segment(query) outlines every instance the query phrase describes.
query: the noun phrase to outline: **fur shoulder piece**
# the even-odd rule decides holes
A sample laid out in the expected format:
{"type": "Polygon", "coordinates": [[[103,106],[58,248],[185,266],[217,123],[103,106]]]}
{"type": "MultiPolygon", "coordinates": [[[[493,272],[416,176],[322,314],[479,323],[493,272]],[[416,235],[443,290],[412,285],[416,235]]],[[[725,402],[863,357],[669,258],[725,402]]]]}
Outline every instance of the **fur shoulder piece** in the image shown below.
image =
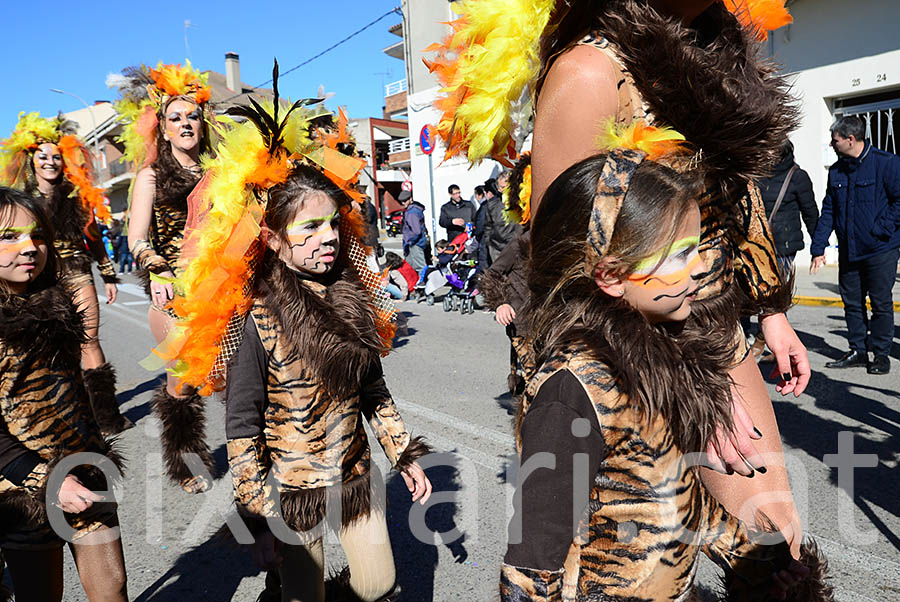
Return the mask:
{"type": "Polygon", "coordinates": [[[688,28],[676,20],[663,17],[639,0],[610,0],[602,9],[595,24],[598,34],[607,38],[632,77],[639,92],[657,119],[683,134],[690,143],[702,152],[703,165],[711,178],[722,186],[724,193],[743,189],[748,181],[767,176],[780,157],[781,144],[798,123],[798,112],[784,79],[776,74],[774,64],[759,58],[758,44],[721,2],[714,3],[688,28]]]}
{"type": "Polygon", "coordinates": [[[305,280],[276,259],[268,258],[273,267],[263,276],[259,289],[259,296],[267,309],[280,320],[285,335],[312,371],[331,392],[341,396],[352,395],[358,391],[372,365],[379,361],[383,346],[376,329],[374,313],[368,303],[368,293],[350,269],[344,269],[325,288],[323,296],[315,290],[316,284],[305,280]]]}
{"type": "Polygon", "coordinates": [[[601,382],[611,377],[620,394],[626,396],[644,418],[649,421],[661,415],[671,430],[676,445],[685,453],[701,451],[714,435],[718,426],[730,427],[732,423],[729,369],[735,353],[732,343],[704,336],[688,325],[652,325],[637,311],[620,299],[591,310],[590,317],[570,329],[553,349],[546,349],[541,355],[542,370],[579,358],[578,363],[588,367],[572,372],[586,383],[601,382]]]}
{"type": "Polygon", "coordinates": [[[83,247],[82,239],[85,226],[88,222],[89,217],[83,208],[77,196],[69,196],[73,189],[67,181],[55,187],[52,197],[48,198],[39,195],[39,200],[52,221],[56,240],[79,241],[83,247]]]}
{"type": "Polygon", "coordinates": [[[76,308],[61,283],[53,286],[26,296],[13,296],[0,304],[0,342],[14,353],[44,358],[54,367],[79,367],[81,345],[86,340],[82,314],[76,308]]]}

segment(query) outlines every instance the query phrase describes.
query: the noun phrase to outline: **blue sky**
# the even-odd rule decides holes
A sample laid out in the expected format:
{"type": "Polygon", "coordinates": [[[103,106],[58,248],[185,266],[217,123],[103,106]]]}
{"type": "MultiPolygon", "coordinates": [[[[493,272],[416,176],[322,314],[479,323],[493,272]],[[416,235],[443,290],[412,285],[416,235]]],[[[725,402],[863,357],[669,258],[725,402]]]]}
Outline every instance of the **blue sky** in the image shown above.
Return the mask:
{"type": "MultiPolygon", "coordinates": [[[[118,2],[107,4],[50,1],[46,2],[15,2],[4,5],[4,32],[0,40],[0,81],[5,82],[0,100],[0,139],[9,135],[20,111],[40,111],[42,115],[54,115],[58,110],[71,111],[84,106],[74,98],[49,92],[52,87],[78,94],[89,103],[99,99],[114,100],[117,93],[105,86],[106,75],[129,65],[183,62],[187,56],[197,69],[224,72],[224,54],[229,51],[239,53],[242,81],[255,86],[271,78],[272,59],[277,56],[282,72],[307,59],[400,4],[398,0],[344,0],[277,2],[220,0],[216,2],[118,2]],[[186,51],[184,21],[192,22],[187,32],[190,55],[186,51]]],[[[335,94],[328,106],[347,105],[350,117],[381,116],[384,84],[405,78],[404,62],[383,54],[382,49],[400,40],[386,30],[401,19],[394,13],[336,49],[281,79],[280,94],[296,99],[315,95],[320,84],[335,94]]]]}

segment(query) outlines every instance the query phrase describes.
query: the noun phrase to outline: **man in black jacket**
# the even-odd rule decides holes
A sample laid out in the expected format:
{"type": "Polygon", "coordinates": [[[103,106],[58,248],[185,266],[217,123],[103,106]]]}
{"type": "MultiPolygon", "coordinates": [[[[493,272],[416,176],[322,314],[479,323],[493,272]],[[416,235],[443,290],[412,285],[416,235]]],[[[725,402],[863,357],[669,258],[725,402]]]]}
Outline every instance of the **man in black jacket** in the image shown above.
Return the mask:
{"type": "Polygon", "coordinates": [[[779,265],[786,278],[792,272],[795,254],[805,246],[800,220],[801,218],[811,239],[815,231],[819,214],[811,181],[807,173],[795,163],[793,143],[785,141],[781,161],[776,165],[771,176],[759,182],[760,191],[770,223],[779,265]],[[788,184],[779,207],[773,214],[777,200],[785,182],[789,177],[788,184]]]}
{"type": "Polygon", "coordinates": [[[441,207],[439,222],[440,226],[446,229],[447,233],[447,240],[452,241],[457,236],[465,231],[465,226],[467,222],[474,223],[476,211],[474,204],[470,201],[462,199],[460,188],[457,184],[452,184],[447,188],[450,195],[450,200],[441,207]]]}

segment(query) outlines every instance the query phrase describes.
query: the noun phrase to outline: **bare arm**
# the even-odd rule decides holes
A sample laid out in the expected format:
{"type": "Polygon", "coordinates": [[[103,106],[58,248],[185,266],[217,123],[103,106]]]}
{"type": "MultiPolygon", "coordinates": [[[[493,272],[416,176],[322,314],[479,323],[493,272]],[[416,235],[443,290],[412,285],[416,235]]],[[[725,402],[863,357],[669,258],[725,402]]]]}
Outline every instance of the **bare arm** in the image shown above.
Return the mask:
{"type": "Polygon", "coordinates": [[[148,167],[138,172],[135,180],[129,219],[128,236],[129,248],[134,254],[136,241],[149,239],[149,233],[155,195],[155,173],[153,169],[148,167]]]}
{"type": "Polygon", "coordinates": [[[532,215],[534,215],[546,189],[558,175],[577,162],[597,153],[596,139],[603,123],[617,112],[618,104],[617,78],[618,71],[607,56],[597,49],[587,46],[575,46],[558,58],[550,69],[538,100],[532,149],[532,215]]]}

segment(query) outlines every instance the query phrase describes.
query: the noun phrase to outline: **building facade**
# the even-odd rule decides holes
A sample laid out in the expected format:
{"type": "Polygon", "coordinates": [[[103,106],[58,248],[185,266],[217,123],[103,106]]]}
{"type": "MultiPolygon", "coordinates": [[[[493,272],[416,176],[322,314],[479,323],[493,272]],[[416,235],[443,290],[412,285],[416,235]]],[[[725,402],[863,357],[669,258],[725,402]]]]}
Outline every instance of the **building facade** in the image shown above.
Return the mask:
{"type": "MultiPolygon", "coordinates": [[[[850,4],[839,0],[797,0],[787,3],[795,23],[770,34],[768,51],[790,77],[801,111],[802,123],[792,136],[797,163],[809,173],[820,205],[825,192],[828,168],[837,158],[830,146],[830,127],[836,117],[851,114],[859,115],[867,122],[869,137],[877,148],[896,153],[900,148],[897,138],[900,132],[900,3],[896,0],[864,0],[850,4]]],[[[798,266],[805,265],[809,259],[808,246],[798,257],[798,266]]],[[[836,252],[827,256],[836,259],[836,252]]]]}

